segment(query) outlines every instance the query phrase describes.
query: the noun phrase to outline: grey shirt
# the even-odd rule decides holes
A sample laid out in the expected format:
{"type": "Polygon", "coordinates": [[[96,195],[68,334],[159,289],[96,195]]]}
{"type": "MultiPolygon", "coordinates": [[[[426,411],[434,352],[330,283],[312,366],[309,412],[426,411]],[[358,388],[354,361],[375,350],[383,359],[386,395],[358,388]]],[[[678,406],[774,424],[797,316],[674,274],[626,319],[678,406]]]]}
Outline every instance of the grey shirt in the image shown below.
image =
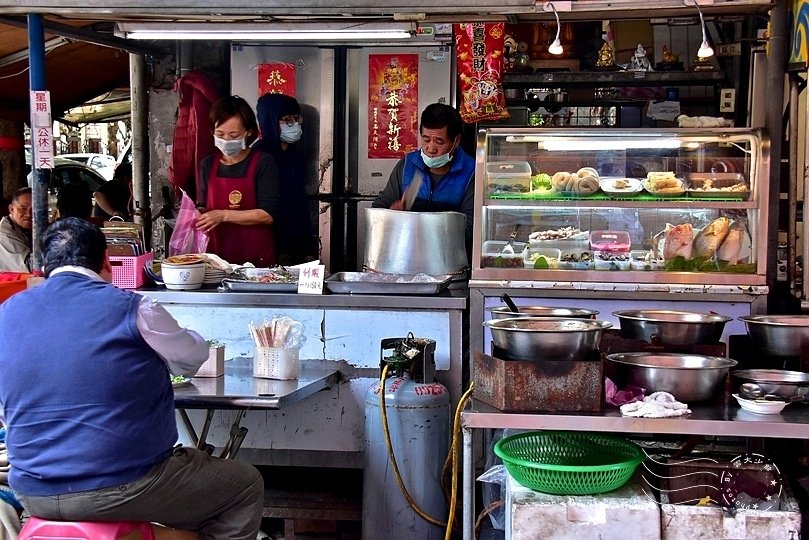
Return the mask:
{"type": "Polygon", "coordinates": [[[32,268],[32,246],[31,231],[18,226],[9,216],[5,216],[0,221],[0,271],[31,272],[32,268]]]}

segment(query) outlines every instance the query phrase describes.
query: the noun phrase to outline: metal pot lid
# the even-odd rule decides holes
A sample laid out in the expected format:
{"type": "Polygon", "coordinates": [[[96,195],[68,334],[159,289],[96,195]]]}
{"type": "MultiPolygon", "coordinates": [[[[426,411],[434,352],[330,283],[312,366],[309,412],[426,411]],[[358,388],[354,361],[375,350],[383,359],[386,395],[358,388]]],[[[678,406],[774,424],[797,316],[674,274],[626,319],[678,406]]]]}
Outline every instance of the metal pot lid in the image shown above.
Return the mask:
{"type": "Polygon", "coordinates": [[[673,353],[667,353],[632,352],[628,353],[614,353],[606,356],[607,360],[618,363],[642,367],[692,370],[693,369],[726,369],[737,365],[737,361],[723,357],[673,353]]]}
{"type": "Polygon", "coordinates": [[[809,384],[809,373],[795,371],[772,369],[748,369],[744,370],[731,371],[731,375],[737,378],[754,382],[758,382],[782,384],[795,384],[804,385],[809,384]]]}
{"type": "Polygon", "coordinates": [[[730,317],[714,313],[709,314],[685,311],[669,310],[619,310],[612,313],[615,317],[631,320],[654,322],[679,323],[725,323],[733,319],[730,317]]]}

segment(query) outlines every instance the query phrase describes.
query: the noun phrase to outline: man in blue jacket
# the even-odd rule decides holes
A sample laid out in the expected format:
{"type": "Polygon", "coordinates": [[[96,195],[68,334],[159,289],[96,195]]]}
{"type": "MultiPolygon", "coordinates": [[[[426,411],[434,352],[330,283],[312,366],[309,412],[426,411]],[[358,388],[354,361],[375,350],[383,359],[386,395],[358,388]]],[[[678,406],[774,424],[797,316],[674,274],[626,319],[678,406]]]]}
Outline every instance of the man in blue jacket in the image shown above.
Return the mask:
{"type": "Polygon", "coordinates": [[[459,148],[463,126],[462,118],[456,109],[445,104],[435,103],[426,107],[422,114],[419,129],[421,141],[421,149],[409,153],[396,164],[386,185],[371,205],[376,208],[404,209],[402,197],[406,189],[417,176],[421,176],[422,182],[411,211],[454,211],[466,214],[466,236],[467,244],[471,243],[474,208],[474,180],[475,160],[459,148]]]}
{"type": "Polygon", "coordinates": [[[242,462],[214,458],[194,448],[175,448],[177,433],[170,374],[193,375],[208,356],[208,343],[197,333],[180,327],[160,304],[132,292],[118,289],[104,280],[112,275],[104,235],[98,227],[82,219],[70,217],[55,221],[41,236],[45,283],[13,296],[0,305],[0,399],[8,429],[6,440],[11,468],[9,482],[26,509],[34,516],[47,519],[81,521],[149,521],[198,532],[201,540],[255,540],[263,511],[263,479],[255,468],[242,462]]]}

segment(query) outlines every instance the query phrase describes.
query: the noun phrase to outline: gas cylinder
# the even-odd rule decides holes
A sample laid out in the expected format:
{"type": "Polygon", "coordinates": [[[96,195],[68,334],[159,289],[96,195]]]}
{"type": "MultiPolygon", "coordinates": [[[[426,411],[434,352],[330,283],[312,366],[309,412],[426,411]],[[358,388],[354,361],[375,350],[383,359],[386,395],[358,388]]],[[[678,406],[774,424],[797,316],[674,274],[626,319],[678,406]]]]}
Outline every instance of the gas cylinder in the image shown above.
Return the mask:
{"type": "MultiPolygon", "coordinates": [[[[448,452],[450,432],[450,398],[448,390],[438,382],[419,382],[412,379],[409,370],[384,380],[385,407],[392,446],[402,480],[411,496],[422,510],[435,519],[445,522],[448,516],[448,508],[441,487],[441,471],[448,452]]],[[[365,463],[363,480],[362,529],[363,540],[443,540],[444,529],[425,520],[412,509],[399,488],[394,470],[389,457],[381,415],[379,392],[382,386],[379,380],[368,389],[365,399],[365,463]]]]}

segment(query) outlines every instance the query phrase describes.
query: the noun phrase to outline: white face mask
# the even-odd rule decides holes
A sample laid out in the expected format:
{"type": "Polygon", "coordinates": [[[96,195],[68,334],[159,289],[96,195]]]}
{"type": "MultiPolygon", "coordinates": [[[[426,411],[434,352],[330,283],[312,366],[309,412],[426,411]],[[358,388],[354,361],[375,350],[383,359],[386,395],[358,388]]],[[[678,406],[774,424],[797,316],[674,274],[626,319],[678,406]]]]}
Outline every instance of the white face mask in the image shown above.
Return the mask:
{"type": "Polygon", "coordinates": [[[282,122],[279,124],[280,130],[280,138],[283,142],[290,143],[295,143],[299,141],[302,135],[302,127],[297,121],[291,126],[287,125],[286,122],[282,122]]]}
{"type": "Polygon", "coordinates": [[[452,156],[450,152],[434,157],[428,156],[422,149],[421,156],[426,166],[431,169],[440,168],[448,164],[452,160],[452,156]]]}
{"type": "Polygon", "coordinates": [[[227,140],[214,136],[215,147],[220,150],[225,156],[231,157],[236,155],[246,148],[245,138],[227,140]]]}

